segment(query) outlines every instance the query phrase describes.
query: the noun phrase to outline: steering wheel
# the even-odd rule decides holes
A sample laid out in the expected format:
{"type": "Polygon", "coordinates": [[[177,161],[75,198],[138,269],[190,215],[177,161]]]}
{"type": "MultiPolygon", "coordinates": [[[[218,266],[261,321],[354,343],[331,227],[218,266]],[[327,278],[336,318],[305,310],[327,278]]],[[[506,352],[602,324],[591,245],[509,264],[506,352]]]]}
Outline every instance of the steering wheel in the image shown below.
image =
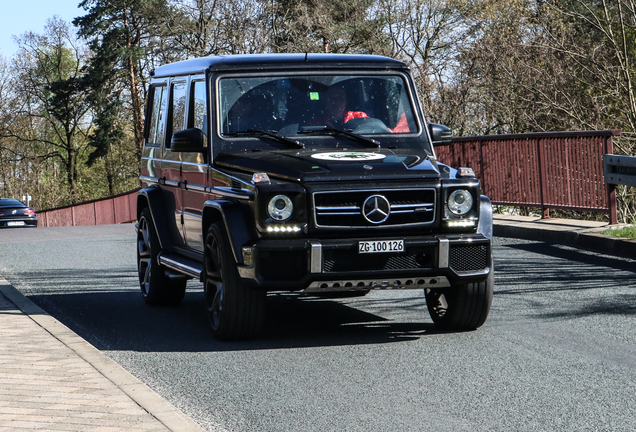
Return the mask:
{"type": "Polygon", "coordinates": [[[385,123],[380,120],[376,118],[366,117],[361,118],[356,118],[349,121],[344,124],[344,128],[351,129],[353,133],[360,134],[379,134],[392,133],[385,124],[385,123]]]}

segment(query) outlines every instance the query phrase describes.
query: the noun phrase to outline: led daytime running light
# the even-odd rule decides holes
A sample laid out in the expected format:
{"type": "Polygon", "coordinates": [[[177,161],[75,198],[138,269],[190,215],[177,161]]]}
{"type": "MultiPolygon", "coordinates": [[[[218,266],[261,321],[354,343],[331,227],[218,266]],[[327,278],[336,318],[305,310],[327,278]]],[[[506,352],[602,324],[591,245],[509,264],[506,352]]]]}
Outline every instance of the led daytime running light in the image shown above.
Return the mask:
{"type": "Polygon", "coordinates": [[[270,233],[297,233],[301,231],[301,227],[297,226],[287,225],[277,225],[273,226],[268,226],[267,228],[267,232],[270,233]]]}
{"type": "Polygon", "coordinates": [[[448,224],[449,227],[471,227],[475,226],[475,221],[471,220],[462,220],[458,221],[449,221],[448,224]]]}

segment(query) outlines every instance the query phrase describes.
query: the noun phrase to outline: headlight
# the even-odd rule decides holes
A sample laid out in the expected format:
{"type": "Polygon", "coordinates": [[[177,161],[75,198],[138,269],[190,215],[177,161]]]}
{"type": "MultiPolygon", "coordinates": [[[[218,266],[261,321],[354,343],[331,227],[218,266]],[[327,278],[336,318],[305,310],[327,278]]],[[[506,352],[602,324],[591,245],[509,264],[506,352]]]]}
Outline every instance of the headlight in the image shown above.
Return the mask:
{"type": "Polygon", "coordinates": [[[288,219],[291,215],[293,211],[293,205],[289,197],[285,195],[277,195],[270,200],[268,204],[268,212],[270,217],[275,220],[279,221],[283,221],[288,219]]]}
{"type": "Polygon", "coordinates": [[[464,190],[460,189],[451,193],[448,199],[447,205],[450,212],[457,216],[461,216],[464,215],[470,211],[473,205],[473,198],[469,191],[464,190]]]}

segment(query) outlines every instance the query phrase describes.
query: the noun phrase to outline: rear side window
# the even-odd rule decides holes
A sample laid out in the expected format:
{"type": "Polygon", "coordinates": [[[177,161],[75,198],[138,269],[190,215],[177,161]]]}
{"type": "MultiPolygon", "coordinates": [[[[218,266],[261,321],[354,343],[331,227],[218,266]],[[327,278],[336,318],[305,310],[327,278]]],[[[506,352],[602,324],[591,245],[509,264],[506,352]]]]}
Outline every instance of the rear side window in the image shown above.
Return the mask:
{"type": "Polygon", "coordinates": [[[161,86],[153,87],[152,95],[152,102],[151,109],[147,142],[147,146],[159,146],[163,144],[165,137],[165,123],[163,118],[167,102],[165,87],[161,86]]]}
{"type": "Polygon", "coordinates": [[[172,120],[170,133],[173,134],[182,130],[185,128],[186,95],[187,91],[187,87],[186,82],[176,82],[172,84],[172,120]]]}
{"type": "Polygon", "coordinates": [[[207,136],[207,119],[205,81],[194,81],[192,87],[192,104],[191,108],[192,116],[192,120],[191,127],[198,128],[204,132],[207,136]]]}

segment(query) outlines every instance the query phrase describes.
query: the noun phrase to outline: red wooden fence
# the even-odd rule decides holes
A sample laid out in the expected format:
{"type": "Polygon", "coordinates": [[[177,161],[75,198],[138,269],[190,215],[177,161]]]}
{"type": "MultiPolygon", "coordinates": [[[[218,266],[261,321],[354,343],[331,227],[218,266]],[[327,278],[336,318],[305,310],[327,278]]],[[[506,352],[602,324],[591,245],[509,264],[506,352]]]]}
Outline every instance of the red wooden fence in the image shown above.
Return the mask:
{"type": "Polygon", "coordinates": [[[88,201],[73,205],[36,212],[38,219],[38,226],[44,227],[117,224],[131,222],[137,219],[136,211],[137,189],[125,193],[97,200],[88,201]]]}
{"type": "Polygon", "coordinates": [[[453,167],[471,167],[481,181],[484,194],[490,197],[494,204],[520,206],[541,207],[544,217],[549,217],[549,208],[605,212],[609,214],[611,224],[617,224],[615,186],[604,183],[603,166],[603,154],[613,154],[613,137],[621,134],[618,130],[536,133],[453,138],[453,145],[435,148],[438,160],[453,167]]]}

